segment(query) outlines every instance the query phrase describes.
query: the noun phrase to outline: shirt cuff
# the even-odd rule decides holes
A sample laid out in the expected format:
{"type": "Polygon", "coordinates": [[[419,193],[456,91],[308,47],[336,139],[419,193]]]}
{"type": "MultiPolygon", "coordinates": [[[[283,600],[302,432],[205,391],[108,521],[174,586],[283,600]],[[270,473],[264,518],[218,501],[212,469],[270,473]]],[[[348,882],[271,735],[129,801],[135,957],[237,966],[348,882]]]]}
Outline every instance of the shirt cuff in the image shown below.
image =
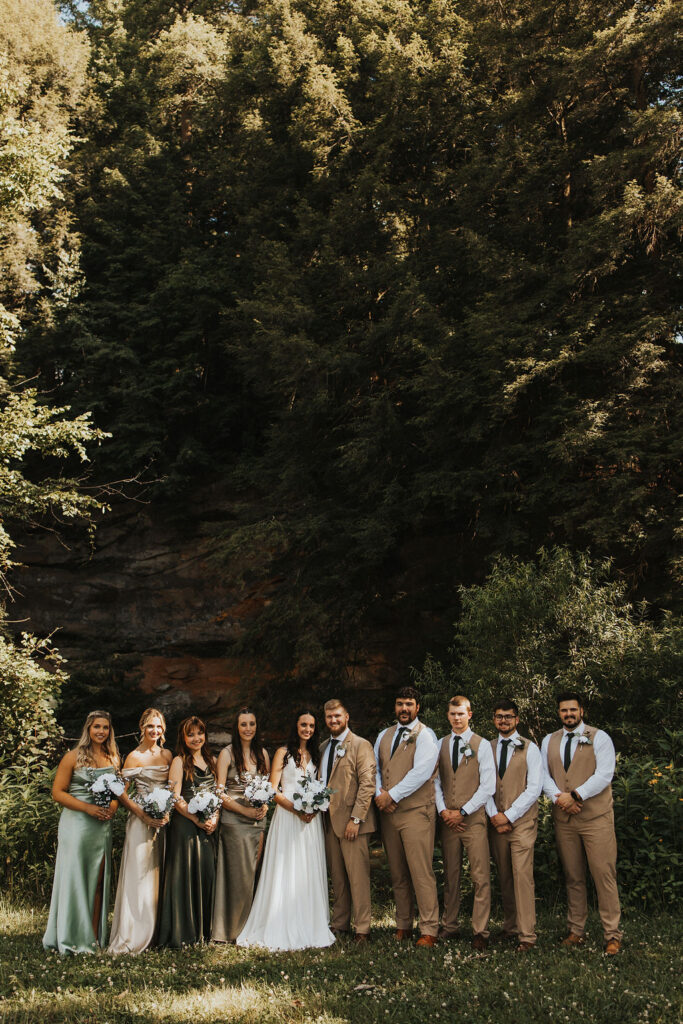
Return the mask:
{"type": "Polygon", "coordinates": [[[399,796],[398,800],[395,794],[398,787],[394,787],[393,789],[388,791],[388,793],[393,801],[397,804],[399,803],[401,798],[399,796]]]}
{"type": "Polygon", "coordinates": [[[520,817],[519,812],[515,811],[511,806],[507,811],[503,812],[507,818],[509,823],[512,824],[520,817]]]}
{"type": "Polygon", "coordinates": [[[437,793],[435,800],[437,813],[440,815],[446,808],[445,802],[443,798],[437,793]]]}
{"type": "Polygon", "coordinates": [[[463,809],[467,815],[471,815],[474,811],[479,809],[474,804],[472,800],[462,805],[462,811],[463,809]]]}

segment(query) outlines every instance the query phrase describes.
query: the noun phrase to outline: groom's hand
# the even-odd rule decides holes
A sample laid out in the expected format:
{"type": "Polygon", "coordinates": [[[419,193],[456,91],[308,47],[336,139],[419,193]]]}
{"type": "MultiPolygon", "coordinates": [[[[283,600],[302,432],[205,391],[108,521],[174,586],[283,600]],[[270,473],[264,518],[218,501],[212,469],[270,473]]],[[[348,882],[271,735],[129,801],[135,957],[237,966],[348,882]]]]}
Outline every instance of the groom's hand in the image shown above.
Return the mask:
{"type": "Polygon", "coordinates": [[[449,829],[460,832],[465,831],[464,819],[459,810],[454,810],[444,809],[440,815],[443,821],[449,829]]]}
{"type": "Polygon", "coordinates": [[[356,839],[359,833],[360,825],[355,824],[352,820],[348,821],[344,834],[344,839],[348,841],[352,841],[356,839]]]}

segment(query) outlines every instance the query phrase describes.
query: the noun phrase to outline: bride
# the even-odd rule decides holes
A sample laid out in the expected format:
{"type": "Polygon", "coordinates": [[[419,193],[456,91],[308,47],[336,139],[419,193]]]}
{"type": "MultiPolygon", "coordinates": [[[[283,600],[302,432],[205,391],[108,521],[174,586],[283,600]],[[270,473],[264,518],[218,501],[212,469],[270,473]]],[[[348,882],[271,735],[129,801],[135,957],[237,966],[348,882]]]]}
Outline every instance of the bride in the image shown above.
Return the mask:
{"type": "Polygon", "coordinates": [[[277,792],[275,799],[277,805],[267,839],[262,869],[254,901],[247,921],[236,941],[238,946],[260,946],[272,950],[292,950],[313,947],[326,947],[334,943],[335,938],[329,927],[329,907],[323,829],[320,815],[307,814],[296,810],[290,798],[303,774],[315,779],[319,755],[318,734],[315,715],[305,708],[296,715],[287,745],[278,749],[273,758],[270,780],[277,792]]]}

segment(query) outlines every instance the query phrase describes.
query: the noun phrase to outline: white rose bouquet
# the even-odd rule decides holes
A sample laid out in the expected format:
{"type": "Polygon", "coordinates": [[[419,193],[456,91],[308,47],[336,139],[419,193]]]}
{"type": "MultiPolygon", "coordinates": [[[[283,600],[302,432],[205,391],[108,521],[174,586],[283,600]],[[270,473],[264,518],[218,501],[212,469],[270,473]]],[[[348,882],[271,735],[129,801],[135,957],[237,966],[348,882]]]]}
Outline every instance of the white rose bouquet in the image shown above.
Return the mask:
{"type": "Polygon", "coordinates": [[[292,801],[296,810],[308,814],[314,814],[320,811],[326,811],[329,807],[330,797],[333,792],[322,780],[313,779],[304,774],[300,779],[292,796],[292,801]]]}
{"type": "Polygon", "coordinates": [[[137,801],[143,812],[151,818],[155,820],[160,820],[170,813],[177,799],[172,791],[163,787],[156,787],[137,801]]]}
{"type": "Polygon", "coordinates": [[[244,797],[252,807],[259,808],[272,802],[275,796],[275,791],[269,780],[268,775],[262,775],[257,774],[246,776],[248,780],[244,790],[244,797]]]}
{"type": "Polygon", "coordinates": [[[105,808],[109,807],[111,801],[118,798],[124,792],[125,786],[124,780],[119,773],[115,771],[111,771],[95,776],[93,775],[93,780],[88,787],[93,796],[93,802],[98,806],[105,808]]]}
{"type": "Polygon", "coordinates": [[[212,818],[221,803],[219,796],[215,790],[207,789],[194,794],[188,804],[188,812],[197,816],[203,824],[212,818]]]}

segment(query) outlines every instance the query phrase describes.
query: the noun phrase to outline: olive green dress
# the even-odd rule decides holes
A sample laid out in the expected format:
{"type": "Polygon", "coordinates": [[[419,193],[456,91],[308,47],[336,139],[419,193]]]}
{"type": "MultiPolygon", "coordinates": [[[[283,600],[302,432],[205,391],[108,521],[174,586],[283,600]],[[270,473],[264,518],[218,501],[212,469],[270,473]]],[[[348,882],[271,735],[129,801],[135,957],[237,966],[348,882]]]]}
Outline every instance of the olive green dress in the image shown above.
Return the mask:
{"type": "MultiPolygon", "coordinates": [[[[176,810],[168,826],[158,944],[174,948],[210,940],[215,878],[215,834],[209,835],[176,810]]],[[[208,768],[204,771],[195,766],[193,780],[183,779],[181,797],[187,803],[201,790],[215,788],[216,778],[208,768]]]]}
{"type": "MultiPolygon", "coordinates": [[[[55,949],[62,953],[92,953],[106,944],[108,907],[111,878],[112,822],[99,820],[84,812],[64,807],[61,813],[58,831],[58,844],[49,917],[43,940],[44,949],[55,949]],[[92,918],[98,881],[103,863],[101,911],[97,936],[93,931],[92,918]]],[[[97,776],[114,770],[111,766],[104,768],[75,768],[69,788],[69,794],[86,803],[94,803],[89,787],[97,776]]]]}
{"type": "MultiPolygon", "coordinates": [[[[259,854],[262,847],[262,837],[266,827],[266,819],[257,822],[247,818],[237,812],[222,809],[219,835],[216,877],[216,891],[213,914],[212,939],[219,942],[234,941],[246,922],[253,900],[259,854]]],[[[230,763],[226,780],[226,795],[245,806],[250,806],[244,796],[245,782],[239,778],[234,763],[230,763]]]]}

